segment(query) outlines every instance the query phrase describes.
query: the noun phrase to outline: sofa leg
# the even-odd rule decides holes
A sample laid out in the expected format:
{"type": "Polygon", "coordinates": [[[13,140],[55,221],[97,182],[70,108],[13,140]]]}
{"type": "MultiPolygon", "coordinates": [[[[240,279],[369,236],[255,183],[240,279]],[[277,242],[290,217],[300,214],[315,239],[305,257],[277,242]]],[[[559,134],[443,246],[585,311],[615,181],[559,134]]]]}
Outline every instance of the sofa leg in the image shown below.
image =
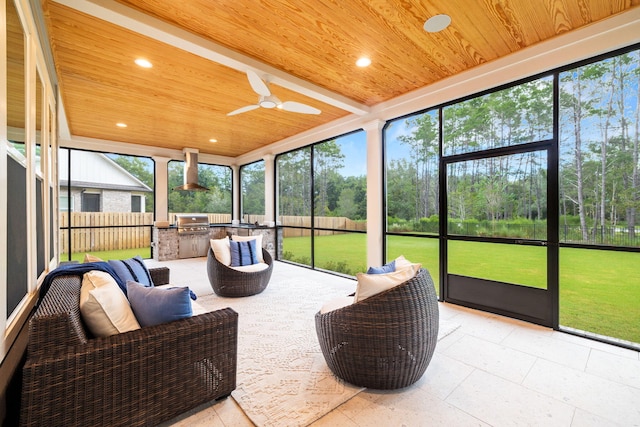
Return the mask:
{"type": "Polygon", "coordinates": [[[219,402],[224,400],[231,396],[231,393],[228,393],[228,394],[221,396],[215,399],[215,402],[219,402]]]}

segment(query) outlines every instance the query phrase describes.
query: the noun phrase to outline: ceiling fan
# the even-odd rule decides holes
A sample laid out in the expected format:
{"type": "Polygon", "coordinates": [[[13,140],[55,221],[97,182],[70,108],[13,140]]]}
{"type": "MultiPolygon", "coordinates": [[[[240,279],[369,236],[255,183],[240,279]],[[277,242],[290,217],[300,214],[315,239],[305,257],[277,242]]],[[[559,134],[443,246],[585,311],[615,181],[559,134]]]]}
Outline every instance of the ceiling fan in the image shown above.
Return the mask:
{"type": "Polygon", "coordinates": [[[276,107],[285,111],[306,114],[321,114],[320,110],[314,107],[301,103],[293,101],[289,101],[281,102],[276,96],[271,93],[267,83],[260,78],[257,73],[248,69],[246,73],[250,84],[253,90],[260,96],[257,104],[245,106],[228,113],[227,116],[231,116],[253,110],[261,107],[270,109],[276,107]]]}

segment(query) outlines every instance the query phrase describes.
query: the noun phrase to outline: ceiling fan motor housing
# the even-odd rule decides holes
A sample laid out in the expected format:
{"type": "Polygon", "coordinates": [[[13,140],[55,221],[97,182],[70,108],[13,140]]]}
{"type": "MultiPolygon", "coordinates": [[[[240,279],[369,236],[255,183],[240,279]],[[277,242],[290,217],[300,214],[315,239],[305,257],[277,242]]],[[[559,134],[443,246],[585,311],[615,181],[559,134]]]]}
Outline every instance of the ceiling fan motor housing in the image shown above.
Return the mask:
{"type": "Polygon", "coordinates": [[[274,95],[270,95],[268,96],[261,96],[259,101],[259,105],[264,108],[274,108],[280,105],[281,103],[279,99],[275,96],[274,95]]]}

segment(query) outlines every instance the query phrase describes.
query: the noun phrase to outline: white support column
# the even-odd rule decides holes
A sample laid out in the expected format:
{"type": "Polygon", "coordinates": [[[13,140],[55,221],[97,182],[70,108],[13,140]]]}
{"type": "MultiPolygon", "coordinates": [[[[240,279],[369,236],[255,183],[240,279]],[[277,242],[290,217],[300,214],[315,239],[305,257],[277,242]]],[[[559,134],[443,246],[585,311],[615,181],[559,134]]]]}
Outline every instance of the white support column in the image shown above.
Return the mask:
{"type": "Polygon", "coordinates": [[[172,159],[165,157],[152,156],[155,163],[155,204],[154,202],[155,210],[155,221],[172,221],[168,217],[168,162],[172,159]]]}
{"type": "Polygon", "coordinates": [[[383,235],[383,226],[384,216],[382,211],[383,205],[383,199],[382,178],[383,174],[382,151],[382,129],[385,124],[384,120],[375,120],[365,124],[363,127],[366,132],[367,148],[367,262],[369,266],[379,266],[384,264],[382,246],[384,242],[383,235]]]}
{"type": "Polygon", "coordinates": [[[242,223],[241,200],[241,188],[239,166],[234,164],[235,165],[231,165],[232,171],[232,220],[240,220],[242,223]]]}
{"type": "Polygon", "coordinates": [[[268,154],[263,157],[265,168],[265,172],[264,176],[265,184],[265,213],[264,211],[265,217],[264,222],[267,223],[276,221],[275,208],[275,156],[272,154],[268,154]]]}

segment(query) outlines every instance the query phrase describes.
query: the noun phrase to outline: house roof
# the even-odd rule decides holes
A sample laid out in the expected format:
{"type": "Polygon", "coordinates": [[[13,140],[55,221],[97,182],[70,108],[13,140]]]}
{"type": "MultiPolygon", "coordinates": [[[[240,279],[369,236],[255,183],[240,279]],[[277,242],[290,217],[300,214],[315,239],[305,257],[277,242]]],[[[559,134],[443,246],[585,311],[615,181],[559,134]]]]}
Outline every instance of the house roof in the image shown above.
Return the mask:
{"type": "Polygon", "coordinates": [[[640,0],[617,1],[589,0],[570,2],[561,0],[539,1],[499,1],[439,0],[379,1],[237,0],[230,2],[155,0],[44,0],[43,9],[70,135],[177,149],[192,147],[203,153],[235,157],[350,115],[368,115],[380,104],[471,69],[621,13],[638,8],[640,0]],[[259,97],[248,83],[247,69],[270,82],[271,93],[283,101],[295,101],[322,110],[316,115],[261,108],[228,117],[228,113],[241,107],[256,104],[259,97]],[[428,32],[422,27],[428,18],[441,14],[450,15],[452,25],[440,32],[428,32]],[[373,63],[365,69],[354,65],[359,56],[368,56],[373,63]],[[134,64],[136,57],[150,60],[154,67],[145,70],[134,64]],[[126,128],[116,128],[118,121],[128,124],[126,128]]]}
{"type": "MultiPolygon", "coordinates": [[[[70,183],[71,187],[103,189],[127,191],[148,192],[154,191],[141,181],[112,160],[107,155],[96,152],[78,150],[74,150],[72,154],[73,170],[70,183]]],[[[59,180],[61,185],[65,186],[69,183],[68,168],[68,158],[66,149],[61,149],[58,159],[59,173],[59,180]]]]}

